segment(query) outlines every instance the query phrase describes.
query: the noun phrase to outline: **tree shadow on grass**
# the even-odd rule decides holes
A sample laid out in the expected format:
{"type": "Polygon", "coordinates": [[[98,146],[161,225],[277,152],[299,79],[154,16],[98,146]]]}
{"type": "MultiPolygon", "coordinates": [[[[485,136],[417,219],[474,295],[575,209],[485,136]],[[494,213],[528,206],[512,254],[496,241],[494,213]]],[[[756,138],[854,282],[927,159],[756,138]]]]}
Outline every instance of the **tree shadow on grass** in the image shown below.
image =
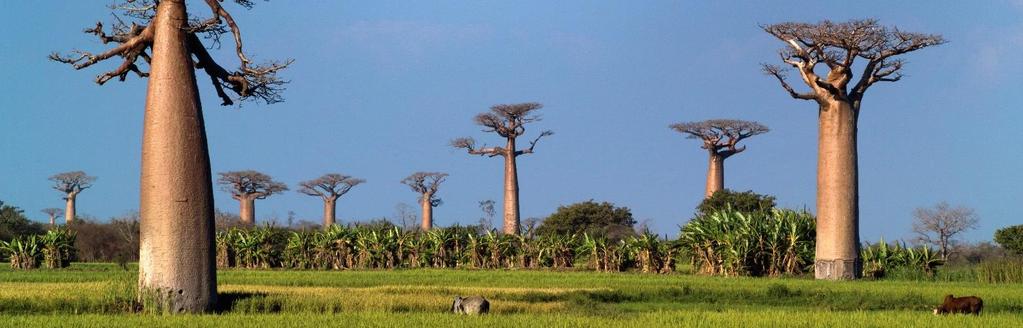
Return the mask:
{"type": "Polygon", "coordinates": [[[279,313],[281,310],[281,301],[268,297],[268,294],[256,292],[219,292],[218,299],[214,311],[215,313],[222,314],[231,312],[252,313],[279,313]]]}

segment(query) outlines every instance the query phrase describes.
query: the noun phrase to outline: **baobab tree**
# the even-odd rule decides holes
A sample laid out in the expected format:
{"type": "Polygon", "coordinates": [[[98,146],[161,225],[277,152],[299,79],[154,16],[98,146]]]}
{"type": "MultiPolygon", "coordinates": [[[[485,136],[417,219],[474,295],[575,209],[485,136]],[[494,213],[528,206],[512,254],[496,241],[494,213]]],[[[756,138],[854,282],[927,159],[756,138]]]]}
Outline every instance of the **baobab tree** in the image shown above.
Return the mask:
{"type": "Polygon", "coordinates": [[[49,224],[51,228],[56,226],[56,218],[57,218],[63,215],[64,211],[58,208],[44,208],[46,209],[41,210],[41,212],[48,215],[49,219],[49,224]]]}
{"type": "Polygon", "coordinates": [[[763,30],[785,43],[786,47],[780,51],[781,60],[796,70],[809,91],[800,93],[787,83],[785,69],[779,66],[763,64],[764,72],[775,77],[792,98],[817,102],[819,119],[817,188],[817,232],[815,274],[816,279],[855,279],[860,277],[862,264],[859,255],[857,133],[857,122],[863,97],[868,88],[879,82],[895,82],[901,79],[901,71],[905,62],[900,55],[946,42],[940,35],[913,33],[883,26],[873,19],[839,22],[823,21],[815,24],[790,22],[762,26],[763,30]],[[861,67],[863,71],[857,80],[854,74],[854,70],[861,67]],[[866,61],[862,66],[854,65],[858,58],[866,61]]]}
{"type": "Polygon", "coordinates": [[[433,208],[442,204],[442,199],[435,197],[440,185],[447,179],[448,173],[432,172],[415,172],[401,181],[402,184],[406,184],[415,192],[421,194],[418,200],[422,208],[422,219],[420,227],[424,232],[433,228],[433,220],[432,216],[433,208]]]}
{"type": "Polygon", "coordinates": [[[724,189],[724,160],[747,149],[746,146],[738,147],[737,144],[742,140],[750,137],[768,132],[769,128],[757,122],[727,119],[713,119],[699,122],[685,122],[673,124],[669,127],[676,131],[687,135],[686,137],[692,139],[702,139],[701,147],[709,152],[709,159],[705,198],[711,197],[715,192],[724,189]]]}
{"type": "Polygon", "coordinates": [[[365,182],[365,180],[337,173],[328,173],[316,179],[305,181],[299,183],[300,188],[298,192],[306,195],[319,197],[324,201],[323,229],[329,229],[336,221],[336,200],[347,193],[354,187],[365,182]]]}
{"type": "Polygon", "coordinates": [[[913,215],[915,219],[912,225],[913,232],[917,234],[916,240],[921,243],[937,246],[942,260],[947,261],[951,249],[956,243],[955,237],[968,230],[976,229],[979,224],[979,219],[972,208],[960,206],[953,207],[946,202],[940,202],[932,208],[918,208],[914,210],[913,215]]]}
{"type": "MultiPolygon", "coordinates": [[[[84,31],[97,37],[101,43],[115,45],[102,53],[76,50],[68,54],[52,53],[49,58],[80,70],[115,57],[123,60],[115,69],[97,76],[96,83],[102,84],[114,78],[124,81],[131,72],[140,77],[149,77],[145,108],[141,159],[139,297],[155,297],[154,304],[165,312],[204,312],[213,309],[216,299],[213,190],[206,136],[195,71],[203,70],[224,106],[246,100],[274,103],[282,101],[281,92],[286,82],[276,75],[292,61],[256,64],[244,53],[241,29],[220,0],[205,0],[204,8],[213,14],[209,19],[192,18],[186,13],[186,0],[122,0],[111,7],[123,12],[109,30],[100,22],[84,31]],[[219,45],[221,35],[229,32],[233,36],[235,54],[240,62],[237,70],[231,71],[214,60],[203,40],[219,45]]],[[[233,0],[247,9],[253,6],[252,0],[233,0]]]]}
{"type": "Polygon", "coordinates": [[[287,186],[280,182],[274,181],[272,177],[263,173],[251,170],[238,171],[221,172],[217,182],[222,186],[222,190],[232,195],[232,198],[239,201],[240,205],[240,209],[239,214],[242,224],[250,226],[255,225],[255,209],[254,204],[256,199],[264,199],[272,195],[277,194],[288,190],[287,186]]]}
{"type": "Polygon", "coordinates": [[[64,212],[67,224],[73,223],[76,217],[76,198],[82,191],[91,187],[96,178],[88,175],[82,171],[73,171],[56,174],[48,179],[54,182],[53,189],[63,193],[63,198],[66,202],[66,207],[64,212]]]}
{"type": "Polygon", "coordinates": [[[520,103],[518,104],[502,104],[492,106],[490,112],[479,113],[474,120],[476,124],[484,127],[483,132],[494,132],[505,139],[505,146],[477,147],[475,139],[468,137],[454,139],[451,143],[453,147],[466,149],[469,154],[491,157],[502,156],[505,162],[504,197],[504,215],[503,232],[507,234],[519,234],[519,193],[516,158],[521,155],[532,154],[538,141],[543,137],[553,135],[552,131],[544,130],[537,137],[531,141],[528,148],[520,149],[516,146],[517,138],[525,133],[525,125],[531,123],[539,121],[541,117],[534,112],[544,106],[538,103],[520,103]]]}

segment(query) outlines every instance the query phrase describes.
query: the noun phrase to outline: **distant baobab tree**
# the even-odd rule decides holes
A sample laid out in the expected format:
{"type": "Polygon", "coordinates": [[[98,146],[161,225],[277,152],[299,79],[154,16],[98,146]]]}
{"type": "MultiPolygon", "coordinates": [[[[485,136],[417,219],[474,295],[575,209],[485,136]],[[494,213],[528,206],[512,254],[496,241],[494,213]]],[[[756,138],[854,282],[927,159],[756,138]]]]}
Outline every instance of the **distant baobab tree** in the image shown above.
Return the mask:
{"type": "Polygon", "coordinates": [[[427,231],[433,228],[433,218],[432,216],[433,208],[442,204],[442,199],[435,197],[440,185],[447,179],[448,173],[432,172],[416,172],[401,181],[401,183],[408,185],[413,191],[420,194],[419,201],[422,208],[422,221],[420,226],[423,231],[427,231]]]}
{"type": "Polygon", "coordinates": [[[686,134],[688,139],[702,139],[701,147],[709,152],[709,159],[705,198],[711,197],[715,192],[724,189],[724,160],[731,156],[744,151],[746,146],[738,147],[738,142],[749,137],[769,132],[769,128],[757,122],[727,119],[714,119],[698,122],[685,122],[673,124],[669,127],[680,133],[686,134]]]}
{"type": "Polygon", "coordinates": [[[49,224],[51,228],[56,226],[56,219],[64,214],[64,210],[62,210],[58,208],[46,208],[42,210],[41,211],[41,212],[48,215],[49,219],[49,224]]]}
{"type": "MultiPolygon", "coordinates": [[[[292,61],[256,64],[243,52],[242,33],[232,16],[222,5],[223,1],[205,0],[205,10],[213,15],[206,19],[187,14],[185,0],[123,0],[110,6],[121,13],[110,30],[105,30],[102,22],[84,30],[88,34],[95,35],[102,44],[114,44],[111,48],[100,53],[76,50],[67,55],[54,53],[49,58],[82,69],[115,57],[123,60],[114,70],[99,75],[95,81],[100,85],[114,78],[125,80],[131,72],[140,77],[149,77],[145,109],[141,158],[139,296],[152,295],[155,310],[169,313],[204,312],[213,310],[217,295],[215,259],[213,190],[205,128],[195,71],[203,71],[224,105],[232,104],[236,100],[254,100],[274,103],[282,101],[281,93],[286,82],[276,75],[292,61]],[[214,60],[208,49],[203,40],[219,46],[221,35],[229,32],[233,37],[235,54],[240,62],[238,68],[232,72],[214,60]]],[[[250,0],[232,0],[243,7],[250,8],[255,4],[250,0]]]]}
{"type": "Polygon", "coordinates": [[[76,218],[76,198],[82,191],[91,187],[96,178],[88,175],[82,171],[73,171],[56,174],[48,179],[54,182],[52,188],[64,194],[63,198],[66,202],[66,207],[64,212],[67,224],[72,224],[76,218]]]}
{"type": "Polygon", "coordinates": [[[347,193],[354,187],[365,182],[365,180],[337,173],[329,173],[313,180],[305,181],[299,183],[300,188],[298,192],[306,195],[319,197],[324,201],[323,229],[327,229],[336,222],[336,200],[347,193]]]}
{"type": "Polygon", "coordinates": [[[478,114],[474,119],[475,123],[484,127],[483,132],[493,132],[504,138],[506,145],[502,147],[498,146],[491,147],[483,146],[478,148],[473,138],[465,137],[452,140],[452,146],[466,149],[469,154],[492,157],[501,156],[505,159],[504,204],[504,217],[503,232],[507,234],[519,234],[519,194],[516,159],[519,155],[532,154],[537,143],[542,137],[553,135],[552,131],[546,129],[530,142],[530,147],[523,149],[517,149],[516,144],[517,138],[525,133],[525,125],[531,123],[539,121],[540,117],[535,112],[544,106],[538,103],[521,103],[519,104],[504,104],[491,106],[491,111],[478,114]]]}
{"type": "Polygon", "coordinates": [[[233,199],[238,200],[240,204],[240,209],[239,214],[242,224],[251,226],[255,224],[255,211],[254,202],[258,199],[264,199],[272,195],[288,190],[285,184],[275,181],[269,176],[260,172],[249,170],[239,171],[221,172],[217,183],[222,186],[222,190],[231,194],[233,199]]]}
{"type": "Polygon", "coordinates": [[[817,206],[818,214],[815,271],[816,279],[855,279],[861,276],[861,267],[858,216],[857,122],[863,97],[867,89],[879,82],[894,82],[900,80],[904,60],[896,57],[909,52],[944,43],[943,36],[908,32],[883,26],[872,18],[838,23],[825,20],[816,24],[791,22],[760,26],[767,32],[787,44],[780,52],[781,60],[796,70],[800,78],[809,87],[809,92],[799,92],[787,83],[785,71],[781,66],[763,64],[764,71],[778,80],[785,91],[795,99],[810,100],[817,102],[819,118],[817,191],[817,206]],[[860,66],[863,70],[858,79],[854,79],[853,70],[860,66]],[[854,65],[858,58],[867,61],[861,66],[854,65]],[[818,70],[819,63],[827,67],[818,70]],[[817,75],[826,70],[826,75],[817,75]]]}

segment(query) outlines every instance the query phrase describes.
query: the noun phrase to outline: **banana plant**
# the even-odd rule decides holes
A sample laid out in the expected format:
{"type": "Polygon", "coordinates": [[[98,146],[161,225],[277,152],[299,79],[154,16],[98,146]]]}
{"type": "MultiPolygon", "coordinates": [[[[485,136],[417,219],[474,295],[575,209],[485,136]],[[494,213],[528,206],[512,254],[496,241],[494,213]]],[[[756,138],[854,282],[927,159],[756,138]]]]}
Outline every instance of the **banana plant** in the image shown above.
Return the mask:
{"type": "Polygon", "coordinates": [[[26,237],[15,237],[8,241],[0,241],[0,251],[8,254],[11,268],[26,270],[38,268],[41,256],[41,252],[38,238],[34,234],[26,237]]]}

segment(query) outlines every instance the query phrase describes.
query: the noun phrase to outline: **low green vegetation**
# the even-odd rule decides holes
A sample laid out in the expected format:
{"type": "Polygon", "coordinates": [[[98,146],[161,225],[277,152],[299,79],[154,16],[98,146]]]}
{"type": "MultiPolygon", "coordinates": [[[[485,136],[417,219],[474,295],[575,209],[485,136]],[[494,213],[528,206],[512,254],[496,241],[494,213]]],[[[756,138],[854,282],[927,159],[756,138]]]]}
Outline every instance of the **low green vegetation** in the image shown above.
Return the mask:
{"type": "Polygon", "coordinates": [[[251,326],[256,324],[310,327],[317,325],[446,327],[457,326],[619,326],[791,326],[888,326],[983,327],[1008,326],[1023,319],[1023,285],[968,282],[870,281],[830,282],[805,279],[721,277],[676,274],[652,275],[584,271],[419,269],[411,270],[355,270],[339,271],[226,269],[218,273],[220,305],[214,315],[169,317],[140,312],[133,293],[137,278],[133,267],[126,270],[111,264],[74,264],[67,269],[27,271],[0,269],[0,322],[32,326],[45,325],[84,326],[98,322],[111,326],[251,326]],[[977,317],[958,316],[934,317],[929,311],[947,294],[983,296],[985,303],[984,315],[977,317]],[[483,295],[492,302],[492,315],[479,319],[445,314],[454,295],[483,295]]]}

